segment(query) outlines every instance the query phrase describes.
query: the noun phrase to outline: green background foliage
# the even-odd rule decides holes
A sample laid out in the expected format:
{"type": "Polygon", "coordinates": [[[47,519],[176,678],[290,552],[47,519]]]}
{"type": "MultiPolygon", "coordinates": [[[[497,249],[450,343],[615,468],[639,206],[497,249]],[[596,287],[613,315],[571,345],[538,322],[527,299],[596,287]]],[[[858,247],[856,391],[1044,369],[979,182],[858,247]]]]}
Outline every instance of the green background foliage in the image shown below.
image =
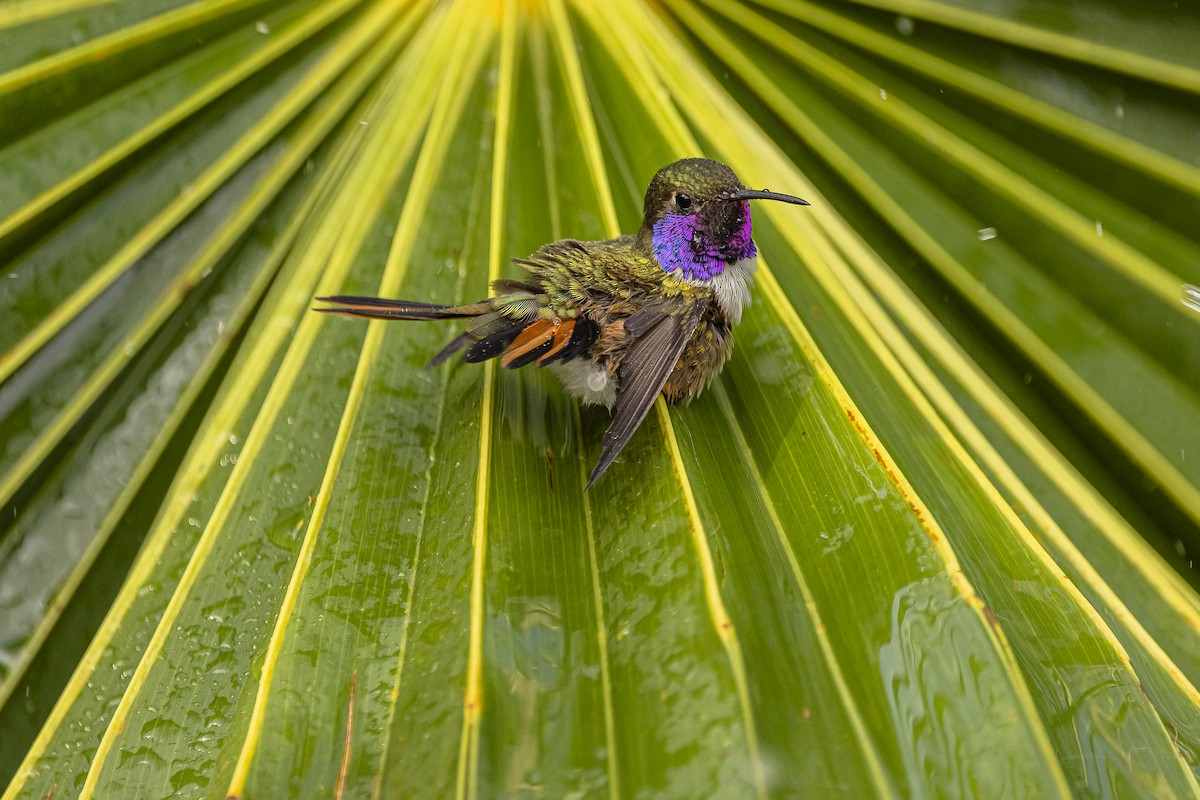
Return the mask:
{"type": "Polygon", "coordinates": [[[0,779],[13,797],[1200,797],[1200,600],[1192,557],[1200,545],[1200,295],[1195,221],[1200,203],[1200,17],[1190,8],[1079,2],[535,0],[9,1],[0,10],[0,668],[0,779]],[[747,185],[800,194],[812,208],[764,204],[754,212],[762,269],[732,362],[697,403],[654,412],[598,486],[582,492],[608,415],[576,406],[543,371],[423,365],[453,333],[447,325],[364,323],[309,313],[315,295],[356,292],[454,303],[483,297],[489,280],[518,274],[509,260],[558,237],[601,238],[637,228],[644,185],[660,165],[698,153],[730,163],[747,185]]]}

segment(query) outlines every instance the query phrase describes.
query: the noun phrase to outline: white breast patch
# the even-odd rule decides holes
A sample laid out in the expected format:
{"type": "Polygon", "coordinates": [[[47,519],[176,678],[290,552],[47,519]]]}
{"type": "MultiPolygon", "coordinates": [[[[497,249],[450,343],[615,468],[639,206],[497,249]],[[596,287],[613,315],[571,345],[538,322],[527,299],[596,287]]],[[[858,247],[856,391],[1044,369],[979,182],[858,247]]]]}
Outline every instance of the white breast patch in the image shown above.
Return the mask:
{"type": "Polygon", "coordinates": [[[750,257],[728,266],[717,276],[707,281],[687,281],[693,285],[707,286],[713,289],[718,304],[734,325],[739,323],[744,309],[751,301],[751,289],[757,268],[757,257],[750,257]]]}

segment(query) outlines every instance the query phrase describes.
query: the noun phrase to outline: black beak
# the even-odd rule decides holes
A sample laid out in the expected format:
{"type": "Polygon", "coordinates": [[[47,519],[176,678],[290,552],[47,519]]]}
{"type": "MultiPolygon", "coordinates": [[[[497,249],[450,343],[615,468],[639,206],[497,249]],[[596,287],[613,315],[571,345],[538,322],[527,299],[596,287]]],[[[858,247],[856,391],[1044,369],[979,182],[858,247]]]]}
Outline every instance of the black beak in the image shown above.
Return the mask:
{"type": "Polygon", "coordinates": [[[741,200],[763,199],[780,201],[792,204],[807,206],[810,205],[807,201],[790,195],[763,190],[752,190],[743,188],[730,195],[730,199],[741,200]]]}

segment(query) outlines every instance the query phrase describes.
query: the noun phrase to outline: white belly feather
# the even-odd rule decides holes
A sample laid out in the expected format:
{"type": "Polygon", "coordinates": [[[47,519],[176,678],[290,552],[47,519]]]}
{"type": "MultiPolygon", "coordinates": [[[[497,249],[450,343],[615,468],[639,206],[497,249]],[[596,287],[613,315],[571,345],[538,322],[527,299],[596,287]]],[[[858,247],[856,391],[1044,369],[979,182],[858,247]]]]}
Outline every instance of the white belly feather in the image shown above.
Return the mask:
{"type": "Polygon", "coordinates": [[[751,257],[736,262],[726,267],[720,274],[708,280],[701,280],[693,278],[682,278],[689,284],[711,288],[714,292],[718,304],[733,324],[739,323],[744,309],[751,301],[751,289],[757,268],[757,257],[751,257]]]}
{"type": "Polygon", "coordinates": [[[611,409],[616,399],[616,379],[609,376],[605,367],[583,358],[578,358],[566,363],[558,362],[547,365],[561,382],[568,393],[578,398],[586,405],[601,405],[611,409]]]}

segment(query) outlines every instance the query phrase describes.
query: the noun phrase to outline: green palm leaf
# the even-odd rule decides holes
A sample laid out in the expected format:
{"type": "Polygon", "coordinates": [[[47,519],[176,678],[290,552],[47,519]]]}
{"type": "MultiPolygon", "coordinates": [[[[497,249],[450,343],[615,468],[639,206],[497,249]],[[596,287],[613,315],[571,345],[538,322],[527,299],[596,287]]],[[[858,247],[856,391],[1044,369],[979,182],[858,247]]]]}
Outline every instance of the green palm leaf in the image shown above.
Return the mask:
{"type": "Polygon", "coordinates": [[[1194,225],[1200,182],[1194,144],[1200,76],[1190,11],[1128,13],[1094,1],[1063,9],[922,1],[705,3],[337,1],[63,2],[0,5],[0,309],[0,769],[11,797],[349,797],[1200,796],[1200,605],[1190,558],[1200,540],[1200,317],[1187,285],[1200,283],[1194,225]],[[655,411],[601,483],[583,492],[607,415],[577,407],[544,372],[421,366],[451,335],[447,326],[367,324],[308,313],[315,295],[352,293],[467,302],[516,269],[507,261],[558,237],[601,238],[636,228],[645,182],[663,163],[701,153],[728,162],[748,184],[798,193],[814,206],[760,208],[756,233],[764,263],[733,361],[694,405],[655,411]]]}

